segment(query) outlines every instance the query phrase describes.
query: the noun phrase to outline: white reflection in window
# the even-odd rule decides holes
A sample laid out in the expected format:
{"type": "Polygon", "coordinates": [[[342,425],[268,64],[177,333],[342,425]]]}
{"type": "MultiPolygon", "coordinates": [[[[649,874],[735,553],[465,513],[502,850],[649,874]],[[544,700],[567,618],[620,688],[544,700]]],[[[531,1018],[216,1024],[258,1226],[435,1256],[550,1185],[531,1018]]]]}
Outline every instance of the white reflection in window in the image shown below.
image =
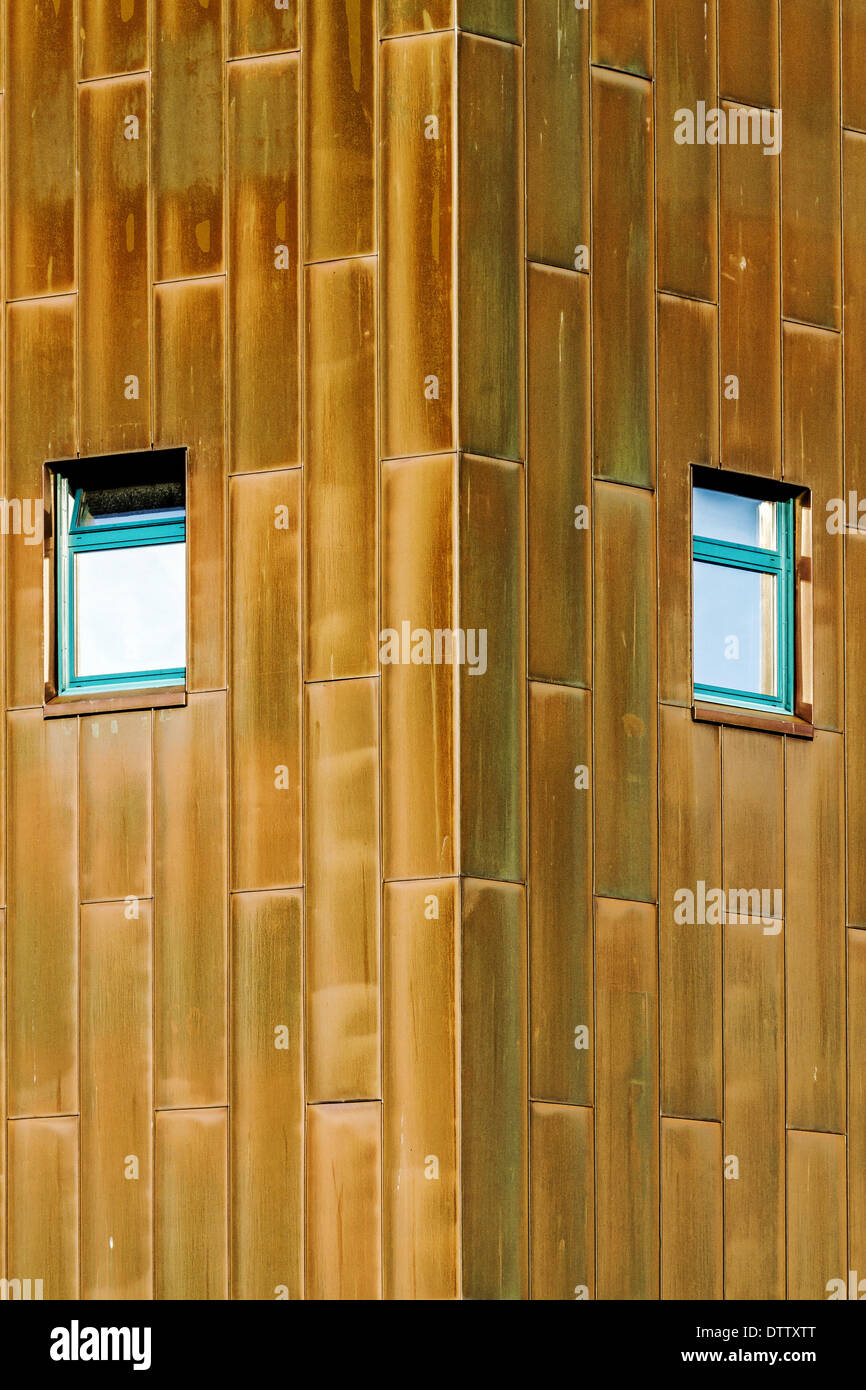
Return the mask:
{"type": "Polygon", "coordinates": [[[184,542],[140,547],[79,552],[74,555],[75,613],[75,676],[86,677],[184,668],[185,664],[185,548],[184,542]]]}

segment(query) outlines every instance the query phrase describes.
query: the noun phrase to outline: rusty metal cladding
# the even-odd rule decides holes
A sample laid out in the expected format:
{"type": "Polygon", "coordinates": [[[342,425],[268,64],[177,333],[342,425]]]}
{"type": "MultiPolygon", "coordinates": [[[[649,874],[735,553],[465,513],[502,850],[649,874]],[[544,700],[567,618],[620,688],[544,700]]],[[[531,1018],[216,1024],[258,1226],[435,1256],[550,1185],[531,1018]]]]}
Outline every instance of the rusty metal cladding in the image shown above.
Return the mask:
{"type": "Polygon", "coordinates": [[[722,1125],[687,1119],[663,1118],[661,1125],[662,1298],[679,1300],[720,1300],[723,1296],[723,1184],[722,1125]]]}
{"type": "Polygon", "coordinates": [[[227,1109],[226,1108],[161,1110],[156,1112],[154,1129],[155,1167],[154,1196],[156,1219],[155,1265],[157,1298],[169,1300],[216,1300],[228,1297],[227,1164],[227,1109]]]}
{"type": "Polygon", "coordinates": [[[368,1300],[381,1298],[381,1150],[382,1106],[377,1100],[357,1103],[308,1106],[306,1128],[306,1298],[314,1300],[368,1300]]]}
{"type": "Polygon", "coordinates": [[[381,39],[447,29],[454,25],[456,0],[377,0],[379,16],[379,32],[381,39]]]}
{"type": "MultiPolygon", "coordinates": [[[[534,261],[571,268],[589,269],[590,215],[589,12],[577,10],[571,0],[554,0],[549,4],[527,6],[526,17],[525,60],[527,257],[534,261]]],[[[530,350],[535,336],[531,327],[528,336],[530,350]]]]}
{"type": "Polygon", "coordinates": [[[602,3],[585,6],[592,14],[592,62],[596,64],[618,69],[648,77],[653,72],[653,0],[620,0],[616,5],[602,3]]]}
{"type": "MultiPolygon", "coordinates": [[[[228,7],[229,56],[235,58],[275,51],[293,50],[299,47],[301,0],[279,0],[279,3],[267,4],[260,0],[230,0],[228,7]]],[[[351,5],[358,0],[350,0],[351,5]]]]}
{"type": "MultiPolygon", "coordinates": [[[[779,20],[780,0],[718,0],[720,93],[723,97],[761,107],[777,107],[779,103],[779,20]]],[[[794,8],[785,2],[783,8],[794,8]]]]}
{"type": "Polygon", "coordinates": [[[533,1102],[530,1107],[531,1158],[530,1162],[532,1247],[531,1296],[534,1300],[590,1299],[595,1295],[593,1109],[586,1107],[533,1102]]]}
{"type": "Polygon", "coordinates": [[[79,0],[79,71],[82,81],[142,70],[148,66],[148,0],[79,0]]]}
{"type": "Polygon", "coordinates": [[[866,59],[866,3],[862,0],[841,0],[842,28],[842,122],[845,127],[866,131],[866,93],[862,79],[863,64],[866,59]]]}

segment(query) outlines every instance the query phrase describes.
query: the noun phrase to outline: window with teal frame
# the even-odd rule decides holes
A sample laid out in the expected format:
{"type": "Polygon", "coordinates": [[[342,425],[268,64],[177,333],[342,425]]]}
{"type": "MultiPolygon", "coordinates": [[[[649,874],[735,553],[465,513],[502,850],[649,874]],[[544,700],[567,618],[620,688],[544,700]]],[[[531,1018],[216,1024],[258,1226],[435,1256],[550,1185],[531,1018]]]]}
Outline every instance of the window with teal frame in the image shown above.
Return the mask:
{"type": "Polygon", "coordinates": [[[177,460],[182,451],[170,451],[169,463],[154,464],[151,476],[146,473],[147,460],[158,460],[159,454],[120,456],[113,463],[136,462],[122,482],[107,474],[104,464],[88,473],[83,464],[55,477],[56,632],[59,695],[117,692],[184,685],[186,670],[186,535],[184,474],[177,460]]]}
{"type": "Polygon", "coordinates": [[[693,626],[694,692],[696,701],[785,714],[793,714],[795,689],[794,672],[795,621],[794,598],[794,503],[791,497],[755,495],[696,484],[693,489],[693,626]]]}

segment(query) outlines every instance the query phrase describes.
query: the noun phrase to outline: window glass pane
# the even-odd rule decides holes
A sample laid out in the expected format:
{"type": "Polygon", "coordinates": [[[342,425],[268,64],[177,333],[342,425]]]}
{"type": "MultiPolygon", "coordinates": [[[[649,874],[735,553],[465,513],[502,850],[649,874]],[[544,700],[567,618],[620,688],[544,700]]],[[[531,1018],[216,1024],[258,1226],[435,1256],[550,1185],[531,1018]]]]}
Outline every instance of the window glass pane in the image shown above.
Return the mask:
{"type": "Polygon", "coordinates": [[[777,548],[776,503],[702,488],[693,488],[693,529],[696,536],[770,549],[777,548]]]}
{"type": "Polygon", "coordinates": [[[695,561],[694,566],[694,679],[697,684],[775,697],[777,693],[777,578],[773,575],[695,561]]]}
{"type": "Polygon", "coordinates": [[[81,552],[74,555],[75,613],[75,676],[82,677],[182,668],[185,664],[185,544],[169,544],[81,552]]]}

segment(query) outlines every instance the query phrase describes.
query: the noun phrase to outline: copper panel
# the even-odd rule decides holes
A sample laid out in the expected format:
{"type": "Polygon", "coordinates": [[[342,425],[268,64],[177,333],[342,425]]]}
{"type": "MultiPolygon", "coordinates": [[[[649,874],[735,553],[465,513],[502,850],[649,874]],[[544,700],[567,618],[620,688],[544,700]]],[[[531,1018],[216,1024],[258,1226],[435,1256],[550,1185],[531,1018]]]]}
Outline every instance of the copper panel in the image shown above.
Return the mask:
{"type": "Polygon", "coordinates": [[[594,591],[595,686],[595,765],[596,893],[654,901],[657,881],[656,767],[657,755],[656,683],[657,679],[655,549],[653,531],[653,497],[640,489],[599,482],[594,487],[595,584],[594,591]]]}
{"type": "Polygon", "coordinates": [[[589,13],[576,10],[572,0],[555,0],[548,5],[527,5],[525,46],[526,180],[526,255],[532,260],[572,268],[582,263],[579,249],[590,245],[589,13]]]}
{"type": "MultiPolygon", "coordinates": [[[[769,1300],[785,1298],[785,1175],[784,948],[782,935],[766,935],[760,923],[729,922],[725,927],[724,972],[725,1125],[723,1142],[728,1176],[725,1181],[725,1296],[729,1299],[769,1300]]],[[[753,762],[748,779],[760,784],[763,770],[753,762]]],[[[737,735],[755,740],[758,735],[737,735]]]]}
{"type": "MultiPolygon", "coordinates": [[[[779,159],[766,156],[760,144],[728,144],[720,150],[721,254],[720,335],[720,369],[722,377],[721,424],[721,456],[724,467],[780,477],[781,429],[779,159]]],[[[726,104],[721,108],[729,114],[736,109],[726,104]]]]}
{"type": "Polygon", "coordinates": [[[376,354],[376,261],[360,259],[309,267],[306,280],[306,398],[304,459],[306,558],[305,672],[308,679],[319,680],[378,673],[377,612],[377,574],[378,496],[376,354]]]}
{"type": "Polygon", "coordinates": [[[784,400],[784,475],[793,483],[807,484],[812,492],[812,544],[814,560],[813,625],[814,724],[839,731],[843,726],[843,589],[844,541],[828,531],[828,502],[843,497],[842,398],[842,336],[792,324],[783,325],[784,400]]]}
{"type": "Polygon", "coordinates": [[[522,100],[522,49],[462,34],[458,38],[459,115],[458,128],[458,279],[459,311],[458,355],[459,445],[472,452],[507,459],[524,458],[524,288],[522,100]]]}
{"type": "Polygon", "coordinates": [[[848,873],[847,886],[847,924],[866,926],[866,858],[861,851],[866,841],[866,671],[864,667],[864,645],[862,639],[862,615],[866,610],[866,535],[849,530],[845,536],[846,653],[845,693],[847,719],[846,740],[846,820],[848,873]]]}
{"type": "Polygon", "coordinates": [[[258,0],[230,0],[228,11],[229,57],[237,57],[274,51],[296,49],[299,45],[299,20],[300,0],[280,0],[280,7],[258,0]]]}
{"type": "Polygon", "coordinates": [[[593,1110],[583,1107],[534,1103],[530,1107],[531,1163],[531,1295],[534,1300],[569,1300],[594,1297],[594,1193],[593,1110]]]}
{"type": "Polygon", "coordinates": [[[862,81],[862,74],[866,57],[866,3],[862,0],[841,0],[842,24],[842,121],[844,126],[866,130],[866,90],[862,81]]]}
{"type": "Polygon", "coordinates": [[[154,826],[155,961],[154,974],[155,1045],[154,1064],[155,1104],[160,1107],[219,1105],[226,1101],[226,883],[226,696],[219,692],[192,696],[186,709],[161,710],[155,715],[154,826]]]}
{"type": "Polygon", "coordinates": [[[298,891],[235,894],[232,898],[231,1041],[231,1164],[232,1298],[248,1299],[301,1298],[303,1294],[303,1148],[304,1116],[302,1032],[302,894],[298,891]]]}
{"type": "Polygon", "coordinates": [[[675,137],[680,111],[696,113],[699,100],[711,109],[717,106],[717,29],[715,4],[707,8],[690,0],[657,0],[656,136],[658,247],[658,288],[716,302],[718,295],[718,148],[696,140],[692,143],[680,144],[675,137]]]}
{"type": "Polygon", "coordinates": [[[454,571],[455,460],[451,456],[386,464],[382,470],[382,629],[396,633],[406,662],[382,664],[382,780],[384,877],[391,880],[453,874],[457,866],[456,769],[455,765],[456,667],[445,664],[411,664],[411,642],[403,642],[404,622],[411,631],[455,629],[458,625],[454,571]]]}
{"type": "Polygon", "coordinates": [[[520,44],[523,33],[523,0],[457,0],[457,23],[462,30],[507,41],[513,44],[520,44]]]}
{"type": "Polygon", "coordinates": [[[45,722],[40,709],[10,713],[8,717],[7,847],[8,863],[7,969],[7,1076],[9,1115],[67,1114],[78,1110],[78,914],[77,867],[77,730],[76,721],[45,722]]]}
{"type": "Polygon", "coordinates": [[[779,106],[779,0],[719,0],[719,63],[721,95],[755,106],[774,107],[779,106]]]}
{"type": "Polygon", "coordinates": [[[156,1298],[172,1300],[222,1300],[228,1298],[227,1162],[228,1134],[227,1110],[223,1108],[158,1111],[155,1117],[156,1298]]]}
{"type": "Polygon", "coordinates": [[[378,680],[370,678],[307,685],[305,713],[306,774],[305,778],[306,988],[306,1069],[308,1101],[356,1100],[381,1097],[379,1054],[379,831],[378,680]]]}
{"type": "Polygon", "coordinates": [[[381,1142],[382,1108],[378,1100],[358,1103],[309,1106],[307,1110],[306,1298],[316,1300],[368,1300],[381,1298],[381,1142]]]}
{"type": "Polygon", "coordinates": [[[381,38],[445,29],[455,24],[455,0],[378,0],[379,10],[379,32],[381,38]]]}
{"type": "Polygon", "coordinates": [[[866,1069],[862,1064],[866,1051],[866,932],[854,929],[848,931],[848,1079],[848,1151],[849,1263],[833,1275],[847,1279],[846,1269],[858,1269],[860,1278],[866,1278],[862,1271],[866,1270],[866,1069]]]}
{"type": "MultiPolygon", "coordinates": [[[[76,453],[75,406],[75,374],[76,297],[68,297],[8,306],[6,314],[6,344],[5,436],[6,444],[5,496],[30,503],[32,523],[43,511],[42,465],[46,459],[70,457],[76,453]],[[53,389],[44,389],[49,380],[53,389]]],[[[10,707],[42,703],[44,688],[43,629],[43,559],[39,532],[35,535],[11,535],[6,542],[6,698],[10,707]]]]}
{"type": "Polygon", "coordinates": [[[659,621],[659,695],[662,700],[689,705],[692,699],[692,596],[691,463],[718,464],[719,437],[718,342],[718,309],[668,294],[658,296],[658,501],[659,621]]]}
{"type": "Polygon", "coordinates": [[[594,68],[592,76],[593,128],[593,244],[608,251],[597,256],[593,266],[593,390],[595,429],[593,470],[596,475],[649,487],[654,484],[655,389],[655,330],[652,87],[643,80],[594,68]],[[614,180],[606,173],[611,167],[618,169],[614,180]]]}
{"type": "Polygon", "coordinates": [[[454,1299],[459,1293],[456,964],[457,880],[432,879],[384,886],[383,990],[384,1210],[385,1296],[390,1299],[454,1299]]]}
{"type": "Polygon", "coordinates": [[[148,206],[149,90],[146,76],[87,84],[79,89],[79,237],[86,250],[80,269],[80,451],[94,453],[147,448],[150,443],[150,350],[149,327],[150,295],[148,206]]]}
{"type": "Polygon", "coordinates": [[[7,1246],[6,1234],[8,1201],[7,1124],[6,1063],[6,981],[5,977],[6,945],[5,910],[0,910],[0,1278],[8,1277],[6,1258],[7,1246]]]}
{"type": "Polygon", "coordinates": [[[521,885],[464,880],[462,892],[461,1097],[463,1294],[468,1299],[525,1299],[528,1295],[528,1170],[526,943],[525,891],[521,885]]]}
{"type": "Polygon", "coordinates": [[[662,1299],[720,1301],[723,1297],[723,1182],[722,1130],[720,1125],[685,1119],[664,1118],[661,1122],[661,1163],[662,1299]]]}
{"type": "Polygon", "coordinates": [[[840,141],[839,137],[840,97],[839,0],[797,0],[796,5],[782,5],[782,105],[784,112],[784,139],[782,149],[782,313],[788,317],[837,329],[841,328],[841,296],[840,141]]]}
{"type": "Polygon", "coordinates": [[[527,469],[529,637],[528,659],[531,676],[588,685],[591,677],[591,441],[589,285],[585,276],[529,265],[528,270],[528,456],[527,469]]]}
{"type": "Polygon", "coordinates": [[[618,0],[616,5],[602,3],[590,6],[592,18],[592,62],[650,77],[653,70],[653,0],[618,0]]]}
{"type": "Polygon", "coordinates": [[[529,688],[529,834],[530,1094],[536,1098],[580,1104],[592,1104],[593,962],[592,905],[592,755],[591,698],[588,692],[532,682],[529,688]],[[589,1047],[581,1030],[588,1030],[589,1047]]]}
{"type": "Polygon", "coordinates": [[[151,780],[152,714],[144,711],[84,718],[80,722],[80,900],[147,898],[152,893],[151,869],[152,793],[151,780]]]}
{"type": "Polygon", "coordinates": [[[722,838],[720,732],[716,726],[694,723],[689,710],[663,705],[659,709],[660,847],[659,922],[660,943],[661,1107],[663,1114],[720,1120],[722,1113],[722,928],[720,924],[679,921],[680,892],[685,889],[697,897],[701,881],[708,890],[720,888],[722,838]]]}
{"type": "Polygon", "coordinates": [[[75,239],[74,216],[75,165],[75,0],[31,0],[31,4],[6,4],[5,60],[7,72],[16,74],[5,95],[6,153],[6,291],[9,299],[45,294],[59,294],[75,287],[75,239]]]}
{"type": "Polygon", "coordinates": [[[232,472],[284,467],[299,462],[300,289],[298,132],[299,58],[290,56],[229,65],[227,126],[229,182],[228,260],[229,264],[229,437],[232,472]]]}
{"type": "Polygon", "coordinates": [[[774,735],[726,728],[722,734],[723,827],[724,846],[723,885],[725,890],[769,890],[773,919],[784,916],[784,899],[779,912],[773,893],[784,888],[784,743],[774,735]]]}
{"type": "Polygon", "coordinates": [[[598,898],[596,909],[596,1159],[597,1297],[604,1299],[653,1299],[659,1296],[658,1253],[659,1230],[658,1003],[655,909],[649,905],[598,898]]]}
{"type": "Polygon", "coordinates": [[[860,384],[866,375],[866,136],[844,132],[843,137],[844,319],[845,325],[844,376],[845,480],[847,488],[859,491],[861,497],[866,494],[866,417],[859,403],[860,384]]]}
{"type": "Polygon", "coordinates": [[[248,889],[295,886],[301,882],[301,747],[300,536],[301,478],[295,470],[231,478],[231,510],[231,786],[232,888],[248,889]]]}
{"type": "Polygon", "coordinates": [[[222,0],[191,5],[184,0],[155,0],[153,76],[153,179],[155,230],[155,279],[166,280],[219,272],[223,267],[223,29],[222,0]]]}
{"type": "Polygon", "coordinates": [[[42,1281],[42,1297],[46,1300],[74,1300],[79,1297],[78,1116],[68,1115],[58,1117],[21,1119],[8,1123],[9,1200],[7,1277],[42,1281]]]}
{"type": "Polygon", "coordinates": [[[83,1297],[94,1299],[148,1299],[152,1297],[153,1262],[152,1253],[152,903],[117,903],[83,906],[81,913],[81,1271],[83,1297]]]}
{"type": "Polygon", "coordinates": [[[787,1137],[787,1273],[787,1297],[791,1300],[826,1300],[828,1280],[841,1278],[848,1282],[848,1263],[846,1179],[846,1143],[844,1134],[818,1134],[790,1130],[787,1137]]]}
{"type": "Polygon", "coordinates": [[[190,690],[206,690],[225,686],[226,527],[224,418],[224,287],[220,279],[158,287],[155,293],[154,330],[156,356],[155,433],[157,444],[187,446],[188,626],[187,683],[190,690]]]}
{"type": "Polygon", "coordinates": [[[460,689],[460,801],[461,871],[480,877],[523,881],[525,874],[526,831],[525,826],[526,759],[524,478],[521,466],[462,455],[460,463],[459,607],[460,625],[466,635],[466,663],[458,666],[460,689]],[[497,576],[495,588],[490,582],[491,573],[497,576]]]}
{"type": "Polygon", "coordinates": [[[421,39],[403,39],[380,45],[380,157],[379,236],[381,283],[381,360],[380,369],[381,447],[384,458],[446,450],[454,445],[454,321],[456,289],[453,266],[453,174],[452,127],[456,61],[454,34],[443,34],[421,39]]]}
{"type": "Polygon", "coordinates": [[[374,207],[375,175],[375,91],[377,54],[375,0],[305,0],[303,58],[306,147],[304,174],[304,257],[309,262],[372,252],[375,248],[374,207]]]}
{"type": "Polygon", "coordinates": [[[79,0],[79,75],[82,80],[136,71],[147,67],[148,39],[148,0],[79,0]]]}
{"type": "Polygon", "coordinates": [[[786,740],[786,904],[785,915],[787,1040],[787,1122],[790,1128],[844,1132],[846,1119],[846,982],[844,820],[844,750],[842,736],[818,731],[812,745],[796,740],[786,740]]]}

